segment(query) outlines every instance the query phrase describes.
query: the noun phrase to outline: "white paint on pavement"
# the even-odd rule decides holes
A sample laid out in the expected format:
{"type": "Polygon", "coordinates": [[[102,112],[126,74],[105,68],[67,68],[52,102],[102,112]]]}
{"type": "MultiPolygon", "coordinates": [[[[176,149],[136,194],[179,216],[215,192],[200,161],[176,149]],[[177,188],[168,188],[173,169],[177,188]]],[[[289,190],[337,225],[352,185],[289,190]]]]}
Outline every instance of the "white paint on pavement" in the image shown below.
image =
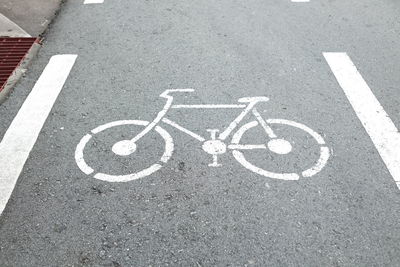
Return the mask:
{"type": "Polygon", "coordinates": [[[267,149],[266,145],[262,144],[258,145],[247,145],[235,144],[232,144],[228,145],[228,148],[233,150],[237,149],[238,150],[246,150],[263,149],[267,149]]]}
{"type": "MultiPolygon", "coordinates": [[[[252,121],[242,126],[234,135],[232,139],[232,144],[227,147],[233,149],[232,154],[240,164],[246,168],[254,172],[267,177],[284,180],[298,180],[301,176],[306,177],[310,177],[321,171],[327,163],[330,156],[329,149],[325,144],[325,142],[319,134],[303,124],[288,120],[282,119],[267,119],[266,123],[270,125],[278,124],[285,125],[300,129],[304,131],[314,138],[320,147],[320,156],[314,165],[300,174],[296,173],[278,173],[269,171],[258,167],[247,161],[242,151],[238,150],[259,149],[267,148],[265,145],[241,145],[239,144],[244,134],[250,129],[259,125],[259,121],[252,121]]],[[[291,152],[291,145],[285,139],[271,139],[267,144],[270,151],[280,154],[285,154],[291,152]],[[278,147],[271,149],[269,142],[274,142],[274,140],[278,140],[278,147]]]]}
{"type": "Polygon", "coordinates": [[[272,139],[277,138],[277,137],[273,131],[270,126],[268,126],[264,119],[263,119],[258,111],[257,111],[255,107],[252,111],[252,112],[255,116],[257,120],[263,128],[265,132],[268,136],[268,137],[272,139]]]}
{"type": "MultiPolygon", "coordinates": [[[[247,103],[245,104],[209,104],[189,105],[183,104],[177,105],[173,105],[175,93],[190,93],[196,90],[187,87],[186,89],[167,89],[159,96],[166,99],[165,105],[157,115],[151,122],[138,120],[129,120],[112,122],[99,126],[83,137],[77,146],[75,154],[75,159],[79,168],[87,175],[91,175],[95,178],[111,182],[123,182],[135,180],[152,174],[160,169],[170,158],[172,154],[174,145],[171,136],[163,129],[158,125],[162,122],[167,124],[201,142],[203,151],[212,156],[212,162],[207,166],[214,167],[219,167],[223,165],[218,162],[218,156],[227,153],[227,149],[233,150],[232,153],[236,160],[246,168],[256,173],[266,177],[285,180],[297,180],[302,176],[309,177],[319,172],[327,163],[329,156],[329,150],[326,146],[322,137],[310,128],[300,123],[288,120],[280,119],[270,119],[264,120],[261,115],[256,109],[255,105],[262,102],[267,102],[270,98],[263,96],[249,97],[245,97],[238,99],[238,103],[247,103]],[[139,140],[153,129],[164,138],[165,144],[164,154],[160,161],[141,171],[125,175],[117,175],[101,173],[97,173],[84,161],[84,151],[86,146],[94,135],[112,127],[120,126],[129,124],[140,126],[143,128],[136,136],[129,140],[117,140],[110,151],[119,156],[127,156],[133,154],[137,149],[137,145],[143,145],[139,140]],[[320,147],[321,154],[311,167],[301,173],[275,173],[258,167],[247,161],[242,151],[257,150],[267,150],[282,155],[288,154],[292,152],[292,144],[288,141],[277,136],[270,126],[275,124],[281,124],[302,130],[314,138],[316,142],[320,147]],[[218,137],[219,129],[207,129],[211,137],[207,139],[171,120],[165,117],[171,108],[180,109],[243,109],[240,113],[218,137]],[[266,134],[260,135],[258,144],[244,144],[240,143],[242,136],[250,129],[257,126],[261,126],[266,134]],[[234,133],[230,144],[225,141],[249,113],[253,114],[256,120],[245,124],[234,133]]],[[[262,160],[266,158],[260,154],[262,160]]]]}
{"type": "Polygon", "coordinates": [[[334,74],[339,84],[342,88],[362,124],[369,135],[390,173],[395,181],[398,188],[400,189],[400,133],[371,90],[349,57],[346,53],[336,53],[330,52],[323,54],[334,74]]]}
{"type": "Polygon", "coordinates": [[[166,118],[163,118],[162,121],[167,124],[172,126],[181,131],[191,136],[201,142],[204,142],[205,140],[205,138],[185,128],[170,120],[166,118]]]}
{"type": "Polygon", "coordinates": [[[310,2],[310,0],[291,0],[291,2],[297,2],[295,3],[304,2],[310,2]]]}
{"type": "Polygon", "coordinates": [[[303,177],[310,177],[316,174],[321,171],[322,168],[326,165],[328,160],[330,156],[330,152],[328,147],[324,146],[321,146],[320,149],[320,157],[317,162],[314,166],[302,172],[303,177]]]}
{"type": "Polygon", "coordinates": [[[293,180],[299,180],[300,176],[298,174],[294,173],[278,173],[266,170],[258,167],[247,161],[244,155],[241,151],[235,150],[232,153],[236,160],[243,166],[249,170],[253,172],[263,176],[272,178],[277,179],[290,181],[293,180]]]}
{"type": "Polygon", "coordinates": [[[85,4],[101,4],[105,1],[103,0],[85,0],[84,3],[85,4]]]}
{"type": "MultiPolygon", "coordinates": [[[[143,170],[131,174],[123,175],[116,175],[101,173],[95,173],[93,177],[100,180],[111,182],[126,182],[139,179],[150,175],[162,168],[164,163],[168,161],[172,155],[174,148],[173,140],[169,133],[159,126],[155,126],[154,129],[165,141],[165,150],[158,163],[153,164],[143,170]]],[[[75,159],[78,166],[84,174],[90,175],[96,171],[86,163],[84,159],[84,151],[86,146],[90,141],[94,135],[106,130],[114,127],[118,127],[128,125],[133,125],[146,127],[150,124],[148,121],[136,120],[123,120],[119,121],[116,121],[102,125],[92,130],[91,132],[93,135],[89,134],[85,135],[81,140],[77,146],[75,152],[75,159]]],[[[122,156],[130,155],[127,153],[117,153],[113,152],[119,156],[124,155],[122,156]]],[[[129,140],[122,140],[125,141],[131,141],[129,140]]],[[[117,142],[117,144],[121,142],[117,142]]]]}
{"type": "Polygon", "coordinates": [[[191,109],[225,109],[234,108],[232,109],[241,108],[245,108],[246,106],[247,105],[233,104],[201,104],[199,105],[174,105],[170,108],[177,109],[182,109],[186,108],[191,109]]]}
{"type": "Polygon", "coordinates": [[[84,136],[79,143],[76,149],[75,158],[76,162],[78,166],[82,171],[83,172],[88,175],[92,174],[95,171],[91,167],[87,165],[84,159],[84,153],[83,153],[85,145],[91,140],[92,136],[93,135],[88,134],[84,136]]]}
{"type": "Polygon", "coordinates": [[[44,124],[75,62],[77,55],[58,55],[52,57],[38,80],[5,134],[0,144],[0,214],[2,213],[14,188],[18,178],[44,124]]]}

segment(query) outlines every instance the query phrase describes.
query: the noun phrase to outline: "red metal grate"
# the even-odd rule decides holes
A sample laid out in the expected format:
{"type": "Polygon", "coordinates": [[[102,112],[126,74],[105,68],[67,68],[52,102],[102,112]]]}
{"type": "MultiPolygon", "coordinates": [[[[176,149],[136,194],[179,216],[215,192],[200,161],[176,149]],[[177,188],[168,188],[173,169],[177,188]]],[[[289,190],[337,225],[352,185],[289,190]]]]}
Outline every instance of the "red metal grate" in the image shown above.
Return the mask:
{"type": "Polygon", "coordinates": [[[8,79],[23,60],[27,53],[35,42],[38,42],[38,38],[12,38],[4,37],[0,39],[0,91],[2,90],[8,79]]]}

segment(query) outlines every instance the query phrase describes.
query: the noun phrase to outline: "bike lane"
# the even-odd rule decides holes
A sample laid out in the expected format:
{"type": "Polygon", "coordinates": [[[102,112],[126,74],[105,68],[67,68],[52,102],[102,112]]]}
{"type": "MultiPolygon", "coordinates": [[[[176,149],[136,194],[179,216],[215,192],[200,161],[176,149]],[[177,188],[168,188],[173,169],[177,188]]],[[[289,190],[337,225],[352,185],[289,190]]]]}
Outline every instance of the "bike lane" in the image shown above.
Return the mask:
{"type": "MultiPolygon", "coordinates": [[[[349,24],[329,21],[325,15],[337,18],[344,7],[312,6],[310,10],[293,10],[283,3],[272,6],[255,1],[246,5],[208,2],[204,5],[139,3],[119,2],[114,5],[103,5],[89,8],[69,2],[47,37],[47,42],[26,78],[22,81],[9,101],[2,108],[1,133],[5,132],[22,98],[32,87],[52,55],[70,53],[79,56],[24,168],[9,204],[0,219],[1,253],[0,259],[3,264],[13,263],[41,265],[62,264],[180,265],[265,264],[329,265],[380,264],[395,264],[398,247],[398,191],[391,177],[322,56],[322,52],[336,50],[349,52],[359,68],[373,68],[364,59],[370,50],[356,46],[350,36],[330,35],[330,31],[342,29],[349,24]],[[266,178],[243,168],[230,154],[221,155],[221,168],[209,168],[210,156],[205,154],[198,142],[167,126],[162,125],[174,138],[175,152],[165,167],[148,177],[126,183],[108,183],[91,178],[80,171],[74,160],[75,149],[80,139],[92,129],[107,122],[126,119],[152,120],[166,102],[157,96],[168,88],[196,88],[195,94],[176,98],[179,103],[200,103],[235,104],[239,97],[266,95],[271,101],[257,107],[263,117],[289,119],[303,123],[323,135],[331,150],[331,157],[326,167],[316,176],[298,181],[283,181],[266,178]],[[303,29],[311,21],[329,23],[323,26],[303,29]]],[[[226,127],[237,113],[231,111],[214,113],[185,111],[172,114],[179,123],[207,137],[206,127],[226,127]]],[[[151,135],[138,161],[143,165],[159,157],[162,144],[156,135],[151,135]]],[[[132,163],[126,158],[115,166],[107,165],[102,144],[98,144],[100,153],[90,161],[113,171],[128,170],[132,163]]],[[[398,121],[392,102],[382,92],[377,94],[394,121],[398,121]]],[[[255,160],[266,158],[277,166],[286,162],[256,153],[255,160]]],[[[376,83],[388,79],[388,85],[394,81],[375,72],[376,83]]],[[[117,130],[112,136],[126,137],[128,133],[117,130]]],[[[309,154],[296,156],[301,160],[313,156],[313,150],[309,154]]],[[[362,74],[367,81],[371,72],[362,74]]]]}

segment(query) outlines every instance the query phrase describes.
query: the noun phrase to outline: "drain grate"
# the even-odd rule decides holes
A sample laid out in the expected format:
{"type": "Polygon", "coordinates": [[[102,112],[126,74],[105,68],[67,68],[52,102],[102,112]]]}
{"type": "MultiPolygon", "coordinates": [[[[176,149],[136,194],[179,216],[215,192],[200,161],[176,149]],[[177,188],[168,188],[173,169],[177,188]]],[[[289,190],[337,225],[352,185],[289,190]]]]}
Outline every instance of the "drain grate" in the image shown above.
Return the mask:
{"type": "Polygon", "coordinates": [[[34,43],[38,42],[38,38],[12,38],[4,37],[0,39],[0,92],[3,88],[9,78],[22,61],[34,43]]]}

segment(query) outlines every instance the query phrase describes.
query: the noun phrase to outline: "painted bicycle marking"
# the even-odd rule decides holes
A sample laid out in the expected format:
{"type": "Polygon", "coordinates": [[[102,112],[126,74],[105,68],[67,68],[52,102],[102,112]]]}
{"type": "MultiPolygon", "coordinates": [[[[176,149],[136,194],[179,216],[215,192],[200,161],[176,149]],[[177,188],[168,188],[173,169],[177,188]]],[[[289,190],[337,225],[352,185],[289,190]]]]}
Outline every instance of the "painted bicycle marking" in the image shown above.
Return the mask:
{"type": "Polygon", "coordinates": [[[218,161],[219,156],[231,151],[234,158],[245,168],[260,175],[271,178],[285,180],[297,180],[301,177],[310,177],[320,172],[327,163],[330,156],[330,151],[321,135],[303,124],[289,120],[279,119],[264,119],[255,107],[259,103],[266,102],[270,99],[264,96],[252,97],[246,97],[238,99],[238,104],[207,104],[189,105],[181,104],[177,105],[173,104],[174,100],[173,93],[190,93],[196,91],[192,89],[168,89],[159,96],[166,99],[166,104],[153,121],[131,120],[114,121],[97,127],[83,137],[76,148],[75,155],[76,162],[81,171],[98,179],[110,182],[126,182],[149,176],[162,168],[172,156],[174,149],[173,139],[167,131],[160,126],[162,122],[188,135],[202,143],[202,150],[212,156],[212,162],[207,166],[214,167],[223,166],[218,161]],[[159,161],[140,171],[125,175],[115,175],[97,172],[84,161],[84,149],[93,136],[113,127],[125,126],[123,125],[135,125],[143,128],[138,134],[130,139],[116,142],[112,147],[112,152],[119,156],[130,156],[137,150],[138,141],[152,130],[161,136],[165,143],[164,152],[159,161]],[[256,166],[245,158],[243,151],[250,150],[267,150],[280,155],[285,155],[292,152],[292,144],[283,138],[279,138],[270,126],[275,124],[289,126],[300,130],[311,136],[319,147],[319,157],[311,167],[298,173],[290,172],[277,173],[256,166]],[[220,129],[206,129],[211,134],[208,139],[165,117],[170,109],[242,109],[239,115],[220,133],[220,129]],[[257,126],[262,128],[265,135],[262,143],[246,144],[241,143],[242,136],[249,130],[257,126]],[[255,120],[246,123],[240,127],[238,126],[249,113],[255,120]],[[232,139],[228,145],[226,140],[233,133],[232,139]]]}

